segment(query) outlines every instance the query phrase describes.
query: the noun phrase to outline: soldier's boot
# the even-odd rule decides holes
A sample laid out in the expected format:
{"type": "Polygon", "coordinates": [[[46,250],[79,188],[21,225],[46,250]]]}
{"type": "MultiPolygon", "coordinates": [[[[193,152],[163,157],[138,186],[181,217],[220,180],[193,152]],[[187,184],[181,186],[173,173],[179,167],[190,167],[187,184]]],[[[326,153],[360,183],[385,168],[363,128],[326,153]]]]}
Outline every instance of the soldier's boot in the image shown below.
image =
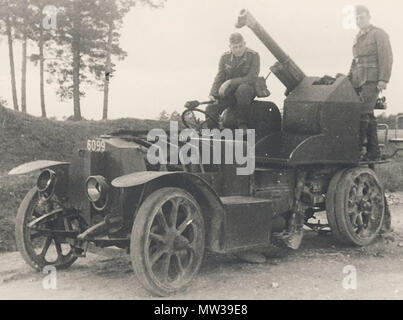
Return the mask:
{"type": "Polygon", "coordinates": [[[210,130],[219,128],[217,124],[218,124],[219,120],[220,110],[221,109],[217,102],[213,104],[211,104],[207,105],[206,109],[206,113],[210,116],[206,116],[206,120],[207,126],[210,130]]]}
{"type": "Polygon", "coordinates": [[[223,114],[223,124],[224,128],[228,128],[233,130],[237,128],[237,114],[235,108],[236,107],[230,106],[232,107],[228,107],[223,114]]]}
{"type": "Polygon", "coordinates": [[[380,159],[381,155],[378,141],[377,122],[374,116],[371,115],[370,120],[368,124],[367,139],[368,140],[367,145],[367,153],[365,156],[366,160],[372,161],[376,161],[380,159]]]}
{"type": "Polygon", "coordinates": [[[369,125],[369,116],[366,114],[362,114],[361,117],[360,121],[359,134],[359,141],[358,145],[360,157],[361,160],[364,160],[365,155],[367,151],[367,148],[364,152],[364,147],[368,146],[367,145],[366,142],[367,138],[367,134],[369,125]]]}
{"type": "Polygon", "coordinates": [[[247,128],[248,120],[252,102],[255,97],[255,89],[251,86],[247,84],[241,84],[237,89],[235,93],[236,101],[236,106],[235,110],[237,121],[237,126],[239,129],[246,130],[247,128]]]}
{"type": "Polygon", "coordinates": [[[281,240],[287,247],[292,249],[295,250],[299,249],[300,245],[301,245],[304,233],[303,228],[304,223],[304,219],[302,215],[301,214],[293,213],[288,223],[287,229],[279,235],[281,240]]]}

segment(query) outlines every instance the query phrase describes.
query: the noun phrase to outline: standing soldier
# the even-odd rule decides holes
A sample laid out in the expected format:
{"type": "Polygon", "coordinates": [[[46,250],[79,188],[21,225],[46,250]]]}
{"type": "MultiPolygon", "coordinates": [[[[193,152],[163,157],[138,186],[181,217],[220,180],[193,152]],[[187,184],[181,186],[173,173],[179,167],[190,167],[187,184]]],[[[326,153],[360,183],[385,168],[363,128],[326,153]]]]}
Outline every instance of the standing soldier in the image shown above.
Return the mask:
{"type": "Polygon", "coordinates": [[[223,54],[219,63],[219,69],[210,92],[210,100],[215,102],[207,107],[206,111],[216,122],[207,119],[208,128],[213,129],[218,121],[219,116],[224,110],[228,108],[223,121],[224,126],[233,129],[247,129],[247,111],[256,95],[255,84],[260,71],[260,58],[258,53],[246,47],[246,44],[243,37],[240,33],[233,33],[230,37],[230,51],[223,54]]]}
{"type": "Polygon", "coordinates": [[[367,153],[361,157],[363,161],[375,161],[380,159],[380,153],[377,134],[377,122],[373,112],[380,92],[386,89],[391,76],[393,58],[392,51],[388,35],[385,31],[370,24],[371,17],[368,8],[360,5],[355,7],[356,23],[360,30],[356,37],[353,49],[353,55],[354,57],[350,71],[349,76],[356,91],[361,96],[365,103],[364,107],[361,111],[359,146],[361,152],[364,145],[365,139],[367,139],[367,153]]]}

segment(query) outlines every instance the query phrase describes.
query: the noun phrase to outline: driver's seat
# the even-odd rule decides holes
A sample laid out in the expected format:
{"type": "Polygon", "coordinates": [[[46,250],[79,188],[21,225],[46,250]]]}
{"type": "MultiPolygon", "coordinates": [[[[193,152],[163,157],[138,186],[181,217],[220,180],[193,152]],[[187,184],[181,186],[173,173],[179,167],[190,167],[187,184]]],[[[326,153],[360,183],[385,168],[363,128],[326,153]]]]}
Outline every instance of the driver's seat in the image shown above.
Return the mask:
{"type": "MultiPolygon", "coordinates": [[[[260,139],[273,133],[281,131],[281,114],[278,108],[275,103],[264,101],[254,100],[251,104],[251,106],[247,113],[248,117],[247,122],[248,129],[255,129],[256,142],[260,140],[260,139]]],[[[223,113],[223,126],[231,128],[236,120],[237,119],[233,119],[227,115],[227,109],[223,113]]]]}

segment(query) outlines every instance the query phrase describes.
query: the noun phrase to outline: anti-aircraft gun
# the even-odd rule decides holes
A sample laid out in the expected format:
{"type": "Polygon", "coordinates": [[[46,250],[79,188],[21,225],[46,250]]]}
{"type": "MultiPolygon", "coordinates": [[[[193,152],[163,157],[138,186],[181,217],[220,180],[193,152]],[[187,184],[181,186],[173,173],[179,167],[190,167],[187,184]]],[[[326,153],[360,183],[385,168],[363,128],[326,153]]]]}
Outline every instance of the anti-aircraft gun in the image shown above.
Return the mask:
{"type": "Polygon", "coordinates": [[[289,165],[324,164],[356,164],[359,160],[358,133],[361,106],[362,102],[347,77],[341,75],[334,79],[326,77],[322,78],[306,76],[299,66],[289,57],[251,14],[246,10],[241,10],[235,27],[241,28],[246,26],[250,28],[277,60],[271,70],[284,85],[287,89],[287,96],[284,102],[283,130],[267,137],[259,142],[256,147],[256,153],[257,161],[264,163],[280,163],[289,165]]]}
{"type": "Polygon", "coordinates": [[[282,49],[251,14],[246,10],[242,10],[239,15],[236,27],[241,28],[245,26],[249,27],[275,57],[277,61],[271,70],[286,87],[289,93],[295,89],[295,88],[306,76],[302,70],[298,66],[282,49]]]}

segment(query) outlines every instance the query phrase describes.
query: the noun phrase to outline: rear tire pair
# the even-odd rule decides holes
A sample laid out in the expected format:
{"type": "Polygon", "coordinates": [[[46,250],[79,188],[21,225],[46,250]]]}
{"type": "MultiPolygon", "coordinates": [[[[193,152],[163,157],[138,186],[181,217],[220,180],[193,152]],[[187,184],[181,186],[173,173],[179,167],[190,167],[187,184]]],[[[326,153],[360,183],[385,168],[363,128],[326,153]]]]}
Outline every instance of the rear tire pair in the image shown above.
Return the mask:
{"type": "Polygon", "coordinates": [[[328,188],[326,203],[326,210],[329,225],[334,236],[338,241],[344,244],[358,246],[365,246],[371,244],[379,234],[384,220],[385,212],[385,201],[383,189],[374,171],[368,168],[360,168],[344,169],[337,172],[332,179],[328,188]]]}

